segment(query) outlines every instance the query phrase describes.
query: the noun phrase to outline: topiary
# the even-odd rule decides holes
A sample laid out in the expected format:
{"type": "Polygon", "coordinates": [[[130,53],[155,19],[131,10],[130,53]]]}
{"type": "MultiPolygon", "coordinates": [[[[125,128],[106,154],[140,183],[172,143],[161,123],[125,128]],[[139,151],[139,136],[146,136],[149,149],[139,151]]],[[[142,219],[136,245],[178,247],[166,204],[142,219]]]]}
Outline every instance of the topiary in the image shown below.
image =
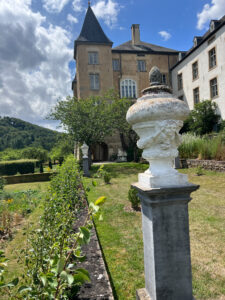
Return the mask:
{"type": "Polygon", "coordinates": [[[128,199],[131,203],[132,208],[136,210],[139,208],[140,202],[140,197],[139,199],[137,190],[132,187],[131,186],[128,192],[128,199]]]}

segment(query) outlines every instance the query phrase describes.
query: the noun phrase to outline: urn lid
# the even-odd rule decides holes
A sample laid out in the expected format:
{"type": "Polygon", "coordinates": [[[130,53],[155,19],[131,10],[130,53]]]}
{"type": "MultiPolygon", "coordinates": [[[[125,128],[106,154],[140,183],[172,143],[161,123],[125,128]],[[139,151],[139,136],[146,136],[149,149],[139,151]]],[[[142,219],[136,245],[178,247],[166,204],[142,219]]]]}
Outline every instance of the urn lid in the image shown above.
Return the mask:
{"type": "Polygon", "coordinates": [[[176,98],[172,93],[171,89],[167,86],[162,83],[162,75],[157,67],[153,67],[149,73],[150,86],[142,91],[143,95],[138,99],[136,103],[129,108],[126,118],[128,122],[132,125],[142,122],[158,120],[169,120],[167,119],[176,120],[185,120],[189,114],[189,109],[185,102],[176,98]]]}

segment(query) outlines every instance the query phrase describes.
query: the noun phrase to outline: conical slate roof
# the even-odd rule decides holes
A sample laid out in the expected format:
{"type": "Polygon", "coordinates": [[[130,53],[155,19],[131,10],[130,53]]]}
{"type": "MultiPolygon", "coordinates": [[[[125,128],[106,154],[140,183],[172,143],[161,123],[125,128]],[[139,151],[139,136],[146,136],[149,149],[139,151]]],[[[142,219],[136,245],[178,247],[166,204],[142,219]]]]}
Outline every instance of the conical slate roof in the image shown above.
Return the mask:
{"type": "Polygon", "coordinates": [[[76,52],[76,45],[86,43],[91,44],[89,43],[98,44],[107,44],[111,45],[113,44],[111,40],[109,40],[107,36],[106,36],[99,23],[90,6],[89,6],[85,17],[81,32],[79,36],[75,41],[74,50],[74,55],[76,52]]]}

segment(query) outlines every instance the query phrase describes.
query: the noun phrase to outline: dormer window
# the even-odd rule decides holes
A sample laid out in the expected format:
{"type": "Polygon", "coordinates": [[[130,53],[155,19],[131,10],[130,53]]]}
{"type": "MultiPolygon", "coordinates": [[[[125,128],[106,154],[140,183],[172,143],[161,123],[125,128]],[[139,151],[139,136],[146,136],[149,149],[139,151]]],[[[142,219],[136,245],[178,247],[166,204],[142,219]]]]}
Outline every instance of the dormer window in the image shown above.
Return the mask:
{"type": "Polygon", "coordinates": [[[210,26],[210,32],[212,32],[215,28],[215,22],[213,21],[211,21],[210,26]]]}
{"type": "Polygon", "coordinates": [[[197,42],[197,38],[195,36],[194,41],[194,47],[196,47],[198,43],[197,42]]]}

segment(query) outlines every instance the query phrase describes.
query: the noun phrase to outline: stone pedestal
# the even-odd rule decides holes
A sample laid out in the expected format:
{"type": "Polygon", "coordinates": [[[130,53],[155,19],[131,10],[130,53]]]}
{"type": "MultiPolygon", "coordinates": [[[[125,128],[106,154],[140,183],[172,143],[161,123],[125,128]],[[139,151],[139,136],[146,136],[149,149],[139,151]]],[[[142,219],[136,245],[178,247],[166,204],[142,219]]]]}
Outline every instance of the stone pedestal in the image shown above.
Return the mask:
{"type": "Polygon", "coordinates": [[[177,187],[159,188],[145,188],[138,183],[131,185],[138,190],[138,194],[141,200],[142,210],[142,223],[143,229],[144,251],[145,283],[145,289],[137,292],[137,299],[166,300],[193,300],[192,289],[192,278],[190,252],[189,227],[188,208],[188,203],[191,199],[190,194],[200,186],[192,184],[177,187]]]}
{"type": "Polygon", "coordinates": [[[89,166],[89,161],[88,157],[84,157],[86,158],[83,158],[83,169],[84,177],[90,177],[89,166]]]}

